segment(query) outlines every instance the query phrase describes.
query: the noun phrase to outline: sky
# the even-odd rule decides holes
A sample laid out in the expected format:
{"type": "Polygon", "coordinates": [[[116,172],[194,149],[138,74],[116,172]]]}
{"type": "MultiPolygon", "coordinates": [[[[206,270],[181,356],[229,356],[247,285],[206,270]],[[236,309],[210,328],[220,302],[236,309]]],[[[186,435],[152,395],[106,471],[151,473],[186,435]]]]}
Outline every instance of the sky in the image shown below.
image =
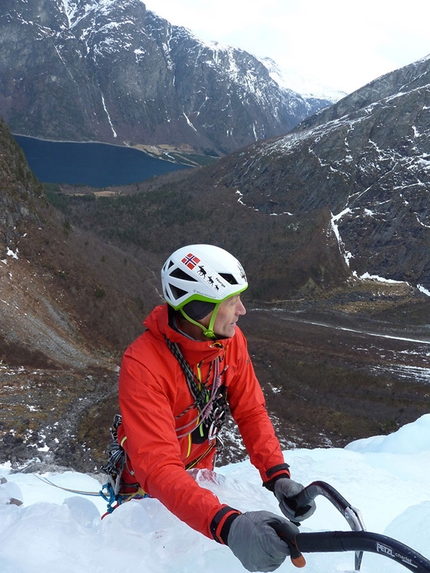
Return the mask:
{"type": "MultiPolygon", "coordinates": [[[[135,500],[122,505],[104,519],[100,519],[106,508],[106,502],[99,496],[76,495],[43,482],[39,478],[44,477],[57,486],[97,493],[103,483],[92,476],[70,471],[41,474],[12,470],[9,463],[0,466],[0,477],[7,482],[0,485],[0,572],[5,573],[118,573],[192,573],[196,571],[240,573],[246,571],[227,546],[220,545],[193,530],[176,518],[155,499],[135,500]],[[22,506],[9,504],[11,496],[23,500],[22,506]]],[[[343,448],[311,449],[297,449],[284,452],[285,460],[290,464],[293,478],[306,485],[319,479],[330,484],[356,509],[360,511],[367,530],[390,537],[414,549],[430,560],[430,413],[426,415],[386,436],[376,436],[356,441],[343,448]]],[[[247,460],[219,468],[209,476],[201,473],[197,478],[200,485],[212,490],[222,502],[244,511],[268,510],[281,516],[275,497],[261,485],[259,474],[247,460]]],[[[317,496],[317,510],[300,528],[301,532],[351,530],[346,520],[325,497],[317,496]]],[[[351,573],[354,569],[354,553],[304,554],[308,564],[302,571],[306,573],[351,573]]],[[[404,573],[408,570],[389,558],[365,552],[361,568],[362,573],[404,573]]],[[[279,569],[279,573],[297,571],[287,560],[279,569]]]]}
{"type": "Polygon", "coordinates": [[[174,24],[187,27],[199,38],[206,41],[215,41],[240,48],[260,57],[272,57],[281,68],[335,89],[350,93],[383,74],[418,60],[430,54],[430,35],[427,30],[430,19],[430,2],[426,0],[409,0],[405,2],[394,2],[390,0],[362,0],[356,2],[341,0],[268,0],[252,3],[246,0],[143,0],[147,8],[174,24]]]}

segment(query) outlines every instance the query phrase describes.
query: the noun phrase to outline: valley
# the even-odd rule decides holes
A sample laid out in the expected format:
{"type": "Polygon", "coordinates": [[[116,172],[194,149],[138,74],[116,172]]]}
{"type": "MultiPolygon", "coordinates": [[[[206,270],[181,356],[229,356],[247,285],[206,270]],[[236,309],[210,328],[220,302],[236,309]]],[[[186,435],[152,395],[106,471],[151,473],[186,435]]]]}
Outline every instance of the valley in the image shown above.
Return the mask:
{"type": "Polygon", "coordinates": [[[291,311],[269,310],[251,312],[243,321],[243,329],[247,331],[247,319],[252,325],[248,336],[249,345],[259,377],[265,388],[269,408],[280,421],[280,432],[285,440],[292,424],[297,438],[288,438],[294,443],[314,447],[329,443],[338,446],[344,445],[357,437],[388,432],[427,411],[430,392],[430,351],[429,304],[420,308],[427,314],[427,324],[409,325],[361,314],[340,312],[333,309],[313,307],[291,311]]]}
{"type": "MultiPolygon", "coordinates": [[[[287,308],[250,308],[239,324],[247,336],[255,369],[264,391],[268,407],[283,447],[342,447],[356,438],[389,433],[427,412],[430,395],[430,304],[422,298],[399,297],[388,309],[388,315],[394,310],[397,316],[372,316],[368,313],[347,312],[334,308],[333,302],[294,302],[287,308]],[[413,324],[400,320],[398,316],[406,312],[409,317],[417,316],[413,324]]],[[[39,366],[0,366],[1,405],[4,412],[2,461],[10,460],[18,466],[27,465],[32,468],[47,468],[53,463],[85,471],[97,471],[105,460],[105,450],[110,441],[109,429],[113,416],[118,410],[116,388],[120,353],[106,355],[102,363],[76,368],[71,365],[62,369],[39,366]]],[[[223,434],[225,448],[219,459],[221,465],[247,456],[231,418],[223,434]]],[[[352,298],[354,292],[342,293],[352,298]]]]}

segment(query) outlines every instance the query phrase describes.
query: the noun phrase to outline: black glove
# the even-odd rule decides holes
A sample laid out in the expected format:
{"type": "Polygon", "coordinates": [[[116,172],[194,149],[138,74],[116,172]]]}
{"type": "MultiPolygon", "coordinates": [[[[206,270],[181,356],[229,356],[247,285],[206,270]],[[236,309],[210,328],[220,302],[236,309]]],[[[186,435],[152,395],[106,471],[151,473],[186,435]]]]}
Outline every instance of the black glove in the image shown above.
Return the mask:
{"type": "Polygon", "coordinates": [[[293,535],[300,532],[297,527],[276,514],[265,511],[255,511],[240,514],[232,521],[228,535],[227,544],[234,554],[248,571],[270,572],[278,568],[290,553],[288,544],[280,538],[271,524],[283,523],[294,529],[293,535]]]}
{"type": "Polygon", "coordinates": [[[277,478],[273,485],[273,491],[276,497],[279,502],[279,506],[282,512],[288,519],[294,523],[298,523],[310,517],[315,511],[316,507],[315,500],[310,500],[305,506],[298,505],[296,500],[290,498],[293,498],[304,489],[303,485],[287,477],[281,477],[277,478]]]}

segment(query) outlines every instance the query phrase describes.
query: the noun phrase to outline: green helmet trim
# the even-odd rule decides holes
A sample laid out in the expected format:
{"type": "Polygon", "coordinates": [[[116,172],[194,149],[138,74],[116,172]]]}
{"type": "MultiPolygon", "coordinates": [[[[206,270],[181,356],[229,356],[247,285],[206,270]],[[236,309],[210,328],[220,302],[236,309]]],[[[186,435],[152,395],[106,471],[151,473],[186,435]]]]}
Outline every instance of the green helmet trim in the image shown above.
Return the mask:
{"type": "Polygon", "coordinates": [[[175,310],[180,310],[187,304],[193,301],[197,301],[208,302],[217,305],[222,302],[245,291],[248,287],[247,283],[245,286],[242,286],[233,292],[221,299],[216,299],[205,296],[204,295],[196,294],[189,296],[186,301],[182,302],[181,304],[175,305],[171,302],[167,301],[169,305],[175,310]]]}
{"type": "Polygon", "coordinates": [[[247,285],[237,290],[237,292],[233,293],[221,300],[216,301],[213,299],[199,295],[195,295],[191,297],[187,300],[185,304],[179,305],[177,308],[173,307],[174,309],[179,311],[187,321],[197,326],[202,329],[203,333],[207,338],[214,339],[216,338],[216,334],[214,331],[214,327],[219,308],[222,302],[233,297],[238,295],[245,291],[248,286],[247,285]],[[206,327],[199,322],[189,317],[183,309],[183,306],[194,300],[197,300],[205,302],[209,302],[215,304],[210,320],[208,327],[206,327]]]}
{"type": "Polygon", "coordinates": [[[214,330],[213,330],[216,318],[221,302],[217,303],[212,311],[211,319],[207,328],[199,322],[193,319],[186,314],[182,307],[179,310],[185,319],[195,325],[202,329],[204,336],[211,339],[215,339],[216,337],[214,330]]]}

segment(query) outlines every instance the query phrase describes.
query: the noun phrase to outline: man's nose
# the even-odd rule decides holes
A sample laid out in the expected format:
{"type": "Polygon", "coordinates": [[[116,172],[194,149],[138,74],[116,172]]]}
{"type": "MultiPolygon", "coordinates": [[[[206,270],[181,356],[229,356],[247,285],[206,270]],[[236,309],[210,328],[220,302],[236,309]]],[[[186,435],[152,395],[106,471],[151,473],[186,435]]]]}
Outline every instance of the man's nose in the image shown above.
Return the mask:
{"type": "Polygon", "coordinates": [[[246,313],[246,308],[240,298],[238,301],[238,302],[236,310],[236,314],[241,315],[247,314],[246,313]]]}

